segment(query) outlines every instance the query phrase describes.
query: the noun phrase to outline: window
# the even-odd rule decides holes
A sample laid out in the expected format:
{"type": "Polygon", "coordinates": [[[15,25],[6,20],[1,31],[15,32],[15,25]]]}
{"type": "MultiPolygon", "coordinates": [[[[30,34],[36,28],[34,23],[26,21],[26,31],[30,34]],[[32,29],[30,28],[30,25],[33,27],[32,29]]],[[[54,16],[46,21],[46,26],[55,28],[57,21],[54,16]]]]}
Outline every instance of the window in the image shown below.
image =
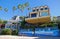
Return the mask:
{"type": "Polygon", "coordinates": [[[36,10],[39,11],[39,9],[36,10]]]}
{"type": "Polygon", "coordinates": [[[32,16],[30,17],[36,17],[38,15],[35,13],[30,15],[32,16]]]}
{"type": "Polygon", "coordinates": [[[41,16],[48,16],[48,12],[41,12],[41,16]]]}
{"type": "Polygon", "coordinates": [[[43,10],[43,8],[39,9],[42,10],[43,10]]]}
{"type": "Polygon", "coordinates": [[[45,10],[48,10],[48,8],[45,8],[45,10]]]}
{"type": "Polygon", "coordinates": [[[6,26],[6,28],[10,28],[12,26],[6,26]]]}
{"type": "Polygon", "coordinates": [[[36,10],[33,10],[34,13],[36,10]]]}

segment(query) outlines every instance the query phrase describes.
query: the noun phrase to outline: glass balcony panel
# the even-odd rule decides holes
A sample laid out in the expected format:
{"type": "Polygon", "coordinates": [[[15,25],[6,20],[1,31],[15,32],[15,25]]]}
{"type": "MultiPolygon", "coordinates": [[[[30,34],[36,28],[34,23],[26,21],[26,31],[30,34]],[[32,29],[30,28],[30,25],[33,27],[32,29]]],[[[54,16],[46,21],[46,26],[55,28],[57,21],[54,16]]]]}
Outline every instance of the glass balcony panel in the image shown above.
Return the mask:
{"type": "Polygon", "coordinates": [[[48,12],[41,12],[41,16],[48,16],[48,12]]]}

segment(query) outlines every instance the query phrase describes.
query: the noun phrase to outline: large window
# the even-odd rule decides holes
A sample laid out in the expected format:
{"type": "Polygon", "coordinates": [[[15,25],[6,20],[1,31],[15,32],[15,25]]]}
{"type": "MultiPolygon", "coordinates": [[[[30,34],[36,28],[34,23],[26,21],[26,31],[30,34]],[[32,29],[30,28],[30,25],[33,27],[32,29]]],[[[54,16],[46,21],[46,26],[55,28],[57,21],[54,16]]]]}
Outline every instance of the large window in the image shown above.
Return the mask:
{"type": "Polygon", "coordinates": [[[6,26],[6,28],[11,28],[11,26],[6,26]]]}
{"type": "Polygon", "coordinates": [[[34,13],[36,10],[33,10],[34,13]]]}
{"type": "Polygon", "coordinates": [[[48,8],[45,8],[45,10],[48,10],[48,8]]]}
{"type": "Polygon", "coordinates": [[[36,17],[38,15],[35,13],[30,15],[32,16],[30,17],[36,17]]]}
{"type": "Polygon", "coordinates": [[[43,8],[39,9],[42,10],[43,10],[43,8]]]}
{"type": "Polygon", "coordinates": [[[41,16],[48,16],[48,12],[41,12],[41,16]]]}
{"type": "Polygon", "coordinates": [[[39,9],[36,10],[39,11],[39,9]]]}

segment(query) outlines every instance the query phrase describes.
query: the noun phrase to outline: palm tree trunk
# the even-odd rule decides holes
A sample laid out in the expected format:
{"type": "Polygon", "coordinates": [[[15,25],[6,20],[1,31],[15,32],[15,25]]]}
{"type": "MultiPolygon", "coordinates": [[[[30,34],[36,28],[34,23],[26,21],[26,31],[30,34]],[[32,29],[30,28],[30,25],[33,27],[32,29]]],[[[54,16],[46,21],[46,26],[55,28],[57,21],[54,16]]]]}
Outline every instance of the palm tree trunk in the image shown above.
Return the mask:
{"type": "Polygon", "coordinates": [[[33,30],[33,37],[35,34],[35,27],[33,30]]]}

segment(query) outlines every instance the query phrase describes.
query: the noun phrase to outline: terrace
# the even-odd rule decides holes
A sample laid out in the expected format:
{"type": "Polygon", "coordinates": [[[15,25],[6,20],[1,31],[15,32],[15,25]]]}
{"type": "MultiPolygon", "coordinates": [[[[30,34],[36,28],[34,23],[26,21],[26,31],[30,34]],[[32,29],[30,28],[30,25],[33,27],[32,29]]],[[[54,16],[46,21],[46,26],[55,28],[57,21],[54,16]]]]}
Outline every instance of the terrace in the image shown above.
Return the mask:
{"type": "Polygon", "coordinates": [[[32,24],[37,23],[43,23],[50,22],[51,21],[50,14],[48,6],[39,6],[41,7],[36,7],[31,10],[33,11],[29,13],[29,16],[24,20],[29,23],[34,23],[32,24]],[[37,9],[38,9],[38,10],[37,11],[37,9]]]}

